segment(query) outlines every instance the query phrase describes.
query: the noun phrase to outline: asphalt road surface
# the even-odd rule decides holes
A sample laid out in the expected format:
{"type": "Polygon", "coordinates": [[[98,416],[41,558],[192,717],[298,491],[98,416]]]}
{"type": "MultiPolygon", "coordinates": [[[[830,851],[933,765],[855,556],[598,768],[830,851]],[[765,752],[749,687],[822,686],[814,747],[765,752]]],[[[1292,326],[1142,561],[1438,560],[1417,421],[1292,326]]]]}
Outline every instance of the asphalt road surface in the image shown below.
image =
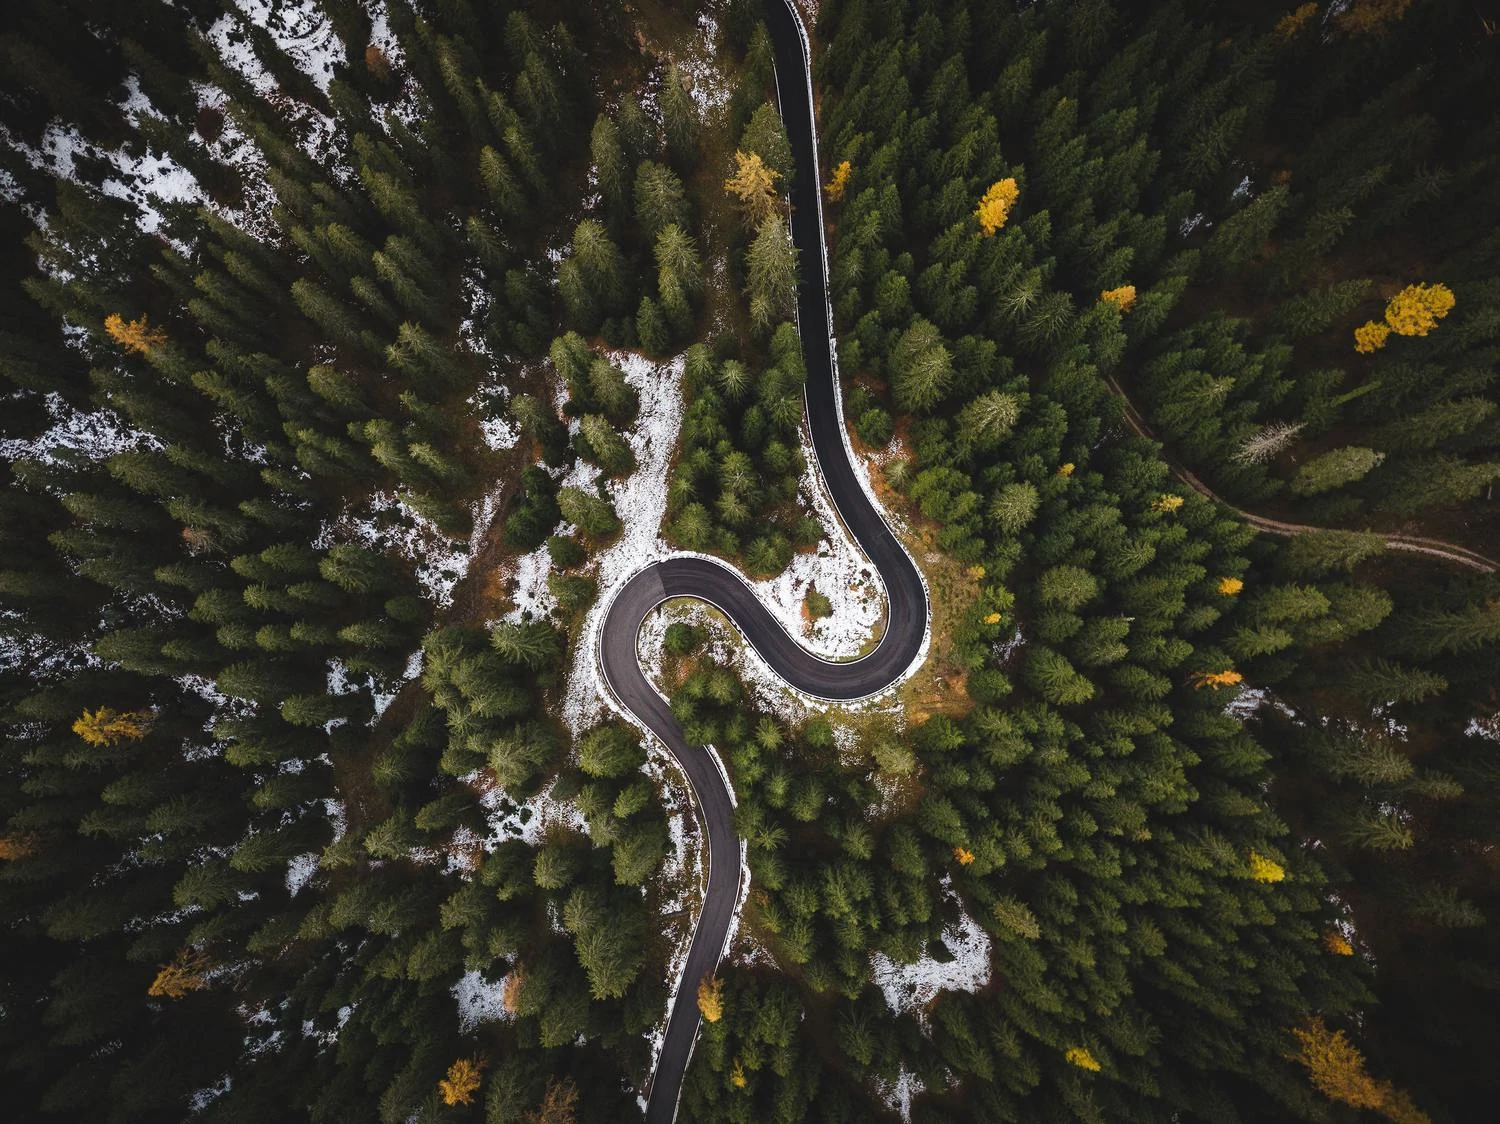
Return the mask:
{"type": "Polygon", "coordinates": [[[727,565],[699,557],[670,557],[638,573],[615,591],[599,634],[597,657],[614,699],[660,739],[688,776],[709,849],[708,885],[649,1090],[646,1120],[652,1124],[669,1124],[675,1118],[683,1079],[700,1026],[696,995],[699,980],[715,971],[725,949],[740,889],[740,842],[732,825],[733,799],[717,761],[706,748],[689,744],[665,701],[644,677],[636,646],[642,621],[667,598],[696,596],[723,611],[775,672],[797,689],[830,700],[854,700],[877,692],[895,682],[912,666],[922,648],[928,617],[927,592],[920,573],[856,478],[843,427],[827,293],[820,190],[805,31],[789,0],[766,0],[766,20],[773,41],[780,108],[795,158],[791,229],[799,260],[798,321],[807,373],[805,412],[815,457],[837,513],[877,571],[889,598],[886,625],[876,650],[852,662],[828,662],[810,653],[771,616],[742,577],[727,565]]]}

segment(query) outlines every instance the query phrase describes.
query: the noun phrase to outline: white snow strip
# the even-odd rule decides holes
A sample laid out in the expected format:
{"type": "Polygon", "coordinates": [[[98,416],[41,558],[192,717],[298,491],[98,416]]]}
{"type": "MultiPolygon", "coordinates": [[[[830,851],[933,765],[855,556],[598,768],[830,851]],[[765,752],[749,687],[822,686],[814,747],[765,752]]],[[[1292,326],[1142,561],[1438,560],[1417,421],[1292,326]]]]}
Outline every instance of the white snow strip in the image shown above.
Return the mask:
{"type": "Polygon", "coordinates": [[[872,1080],[872,1085],[875,1092],[891,1111],[898,1113],[903,1121],[909,1124],[912,1118],[912,1107],[914,1099],[926,1089],[925,1085],[917,1076],[906,1069],[903,1064],[899,1071],[897,1079],[893,1082],[877,1077],[872,1080]]]}
{"type": "Polygon", "coordinates": [[[0,459],[9,462],[24,458],[37,460],[50,465],[73,459],[97,462],[117,453],[136,450],[159,451],[163,446],[155,436],[130,426],[114,409],[99,409],[83,412],[74,408],[55,392],[46,394],[46,409],[52,425],[34,438],[0,438],[0,459]]]}
{"type": "MultiPolygon", "coordinates": [[[[235,0],[235,5],[252,24],[266,29],[281,51],[326,94],[337,64],[342,61],[343,47],[329,19],[312,0],[235,0]]],[[[219,51],[224,60],[253,82],[262,94],[274,89],[274,79],[263,70],[247,41],[242,40],[237,21],[226,13],[210,28],[207,37],[219,51]]]]}

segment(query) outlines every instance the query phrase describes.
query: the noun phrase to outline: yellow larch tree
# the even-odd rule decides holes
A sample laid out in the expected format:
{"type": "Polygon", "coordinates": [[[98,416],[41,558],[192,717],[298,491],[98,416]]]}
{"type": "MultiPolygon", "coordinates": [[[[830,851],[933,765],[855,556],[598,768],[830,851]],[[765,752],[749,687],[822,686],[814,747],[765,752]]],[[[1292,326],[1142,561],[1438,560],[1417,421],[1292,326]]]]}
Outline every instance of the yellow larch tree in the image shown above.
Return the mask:
{"type": "Polygon", "coordinates": [[[118,343],[127,350],[149,355],[154,349],[167,341],[167,334],[159,329],[151,329],[144,313],[138,320],[127,321],[117,312],[106,317],[104,324],[107,333],[118,343]]]}
{"type": "Polygon", "coordinates": [[[717,976],[705,975],[700,982],[697,994],[697,1001],[700,1012],[705,1021],[712,1023],[719,1021],[723,1015],[723,982],[717,976]]]}
{"type": "Polygon", "coordinates": [[[758,226],[774,213],[778,205],[775,181],[780,177],[778,172],[766,166],[760,155],[754,152],[746,153],[736,150],[734,157],[736,164],[736,173],[724,182],[725,190],[736,198],[741,208],[753,224],[758,226]]]}
{"type": "Polygon", "coordinates": [[[1353,34],[1381,35],[1402,19],[1413,0],[1353,0],[1336,17],[1337,24],[1343,31],[1353,34]]]}
{"type": "Polygon", "coordinates": [[[742,1089],[746,1087],[747,1083],[747,1077],[741,1059],[735,1058],[730,1075],[731,1084],[738,1089],[742,1089]]]}
{"type": "Polygon", "coordinates": [[[1356,1109],[1372,1109],[1397,1124],[1430,1124],[1430,1117],[1416,1106],[1405,1092],[1397,1089],[1389,1082],[1375,1078],[1366,1071],[1364,1059],[1356,1046],[1350,1042],[1344,1032],[1330,1030],[1320,1016],[1311,1016],[1300,1026],[1291,1030],[1300,1047],[1292,1059],[1307,1069],[1311,1085],[1328,1098],[1356,1109]]]}
{"type": "Polygon", "coordinates": [[[827,198],[830,202],[839,202],[843,199],[849,178],[852,172],[852,166],[850,161],[844,160],[834,170],[824,190],[827,198]]]}
{"type": "Polygon", "coordinates": [[[1074,473],[1076,465],[1072,462],[1067,462],[1059,466],[1056,474],[1061,477],[1070,477],[1074,473]]]}
{"type": "Polygon", "coordinates": [[[1386,345],[1391,329],[1386,324],[1374,321],[1369,321],[1354,329],[1355,351],[1361,354],[1371,354],[1381,349],[1386,345]]]}
{"type": "Polygon", "coordinates": [[[180,999],[191,992],[206,989],[209,985],[207,974],[211,964],[202,952],[189,948],[181,949],[173,961],[161,967],[147,991],[148,996],[156,998],[180,999]]]}
{"type": "Polygon", "coordinates": [[[1285,870],[1280,864],[1254,850],[1250,850],[1248,854],[1248,866],[1250,877],[1257,882],[1268,883],[1275,883],[1283,881],[1286,877],[1285,870]]]}
{"type": "Polygon", "coordinates": [[[108,707],[101,707],[93,712],[85,710],[72,726],[72,731],[90,745],[99,746],[110,746],[124,740],[137,740],[145,736],[149,730],[153,714],[147,710],[124,712],[116,711],[108,707]]]}
{"type": "Polygon", "coordinates": [[[956,846],[953,850],[954,857],[960,865],[966,866],[971,864],[976,860],[973,852],[961,846],[956,846]]]}
{"type": "Polygon", "coordinates": [[[1176,512],[1184,505],[1185,501],[1182,496],[1175,494],[1163,494],[1153,504],[1153,510],[1168,514],[1176,512]]]}
{"type": "Polygon", "coordinates": [[[1218,584],[1218,591],[1221,595],[1230,596],[1236,596],[1244,589],[1244,581],[1240,578],[1227,576],[1221,578],[1218,584]]]}
{"type": "Polygon", "coordinates": [[[1456,305],[1456,297],[1446,285],[1418,283],[1406,287],[1394,296],[1387,305],[1384,318],[1391,331],[1404,336],[1426,336],[1456,305]]]}
{"type": "Polygon", "coordinates": [[[1133,284],[1126,284],[1119,287],[1102,291],[1100,295],[1101,301],[1115,305],[1122,314],[1128,311],[1135,304],[1137,297],[1137,290],[1133,284]]]}
{"type": "Polygon", "coordinates": [[[445,1077],[439,1080],[438,1089],[445,1105],[451,1106],[472,1104],[475,1093],[479,1090],[482,1082],[482,1072],[486,1065],[485,1060],[478,1058],[462,1058],[452,1062],[445,1077]]]}
{"type": "Polygon", "coordinates": [[[1016,180],[1012,177],[1008,177],[992,184],[981,199],[975,212],[985,237],[991,236],[1003,227],[1007,221],[1010,210],[1019,197],[1019,188],[1016,180]]]}
{"type": "Polygon", "coordinates": [[[992,625],[1000,623],[1002,619],[1002,614],[998,612],[992,611],[983,618],[983,623],[987,625],[992,625]]]}
{"type": "Polygon", "coordinates": [[[1330,929],[1323,932],[1321,939],[1323,947],[1332,954],[1342,956],[1351,956],[1355,953],[1351,942],[1341,933],[1335,929],[1330,929]]]}
{"type": "Polygon", "coordinates": [[[1076,1046],[1068,1049],[1064,1055],[1066,1061],[1073,1065],[1090,1072],[1099,1072],[1102,1068],[1100,1064],[1086,1047],[1076,1046]]]}
{"type": "Polygon", "coordinates": [[[1318,3],[1308,2],[1285,14],[1280,18],[1274,28],[1273,33],[1279,41],[1288,42],[1299,34],[1304,27],[1318,12],[1318,3]]]}

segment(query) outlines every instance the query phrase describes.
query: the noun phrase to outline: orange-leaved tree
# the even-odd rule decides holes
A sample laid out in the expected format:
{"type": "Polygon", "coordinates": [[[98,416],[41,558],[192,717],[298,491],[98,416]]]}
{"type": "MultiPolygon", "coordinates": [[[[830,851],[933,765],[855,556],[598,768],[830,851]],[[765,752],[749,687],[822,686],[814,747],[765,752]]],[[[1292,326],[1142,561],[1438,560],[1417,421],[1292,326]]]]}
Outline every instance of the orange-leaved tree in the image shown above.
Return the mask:
{"type": "Polygon", "coordinates": [[[123,740],[137,740],[145,736],[149,730],[153,714],[147,710],[120,712],[108,707],[101,707],[91,713],[87,710],[72,724],[72,731],[89,744],[97,746],[109,746],[123,740]]]}
{"type": "Polygon", "coordinates": [[[1193,673],[1191,678],[1195,688],[1231,686],[1242,682],[1243,674],[1230,668],[1219,672],[1200,671],[1193,673]]]}
{"type": "Polygon", "coordinates": [[[205,989],[210,985],[207,976],[210,964],[205,954],[192,948],[181,949],[173,961],[161,967],[147,992],[149,996],[159,998],[180,999],[191,992],[205,989]]]}
{"type": "Polygon", "coordinates": [[[575,1124],[577,1116],[578,1089],[569,1077],[559,1081],[554,1078],[549,1078],[543,1101],[539,1108],[525,1117],[525,1124],[575,1124]]]}
{"type": "Polygon", "coordinates": [[[1308,2],[1285,14],[1279,19],[1273,30],[1274,37],[1283,42],[1287,42],[1296,37],[1303,28],[1317,13],[1318,5],[1314,2],[1308,2]]]}
{"type": "Polygon", "coordinates": [[[1430,1118],[1415,1105],[1407,1094],[1395,1088],[1390,1082],[1374,1078],[1366,1071],[1364,1058],[1343,1032],[1330,1030],[1320,1016],[1311,1016],[1301,1026],[1291,1030],[1300,1048],[1292,1058],[1307,1069],[1312,1085],[1329,1098],[1357,1109],[1373,1109],[1397,1124],[1430,1124],[1430,1118]]]}
{"type": "Polygon", "coordinates": [[[1183,496],[1171,493],[1167,493],[1160,496],[1152,505],[1153,510],[1162,513],[1170,514],[1180,509],[1186,503],[1183,496]]]}
{"type": "Polygon", "coordinates": [[[1348,33],[1378,35],[1383,34],[1403,17],[1414,0],[1353,0],[1336,15],[1336,22],[1341,29],[1348,33]]]}
{"type": "Polygon", "coordinates": [[[1116,288],[1104,290],[1100,295],[1101,301],[1115,305],[1121,313],[1127,312],[1133,305],[1137,298],[1137,290],[1133,284],[1126,284],[1116,288]]]}
{"type": "Polygon", "coordinates": [[[0,835],[0,860],[12,861],[27,857],[36,853],[38,846],[37,837],[28,833],[13,833],[5,835],[0,835]]]}
{"type": "Polygon", "coordinates": [[[128,350],[148,356],[152,350],[168,341],[166,333],[159,329],[151,329],[144,314],[137,320],[127,321],[117,313],[106,317],[104,324],[106,331],[115,341],[128,350]]]}
{"type": "Polygon", "coordinates": [[[1354,955],[1354,949],[1350,941],[1342,933],[1335,929],[1330,929],[1323,932],[1321,939],[1324,948],[1333,955],[1350,956],[1354,955]]]}

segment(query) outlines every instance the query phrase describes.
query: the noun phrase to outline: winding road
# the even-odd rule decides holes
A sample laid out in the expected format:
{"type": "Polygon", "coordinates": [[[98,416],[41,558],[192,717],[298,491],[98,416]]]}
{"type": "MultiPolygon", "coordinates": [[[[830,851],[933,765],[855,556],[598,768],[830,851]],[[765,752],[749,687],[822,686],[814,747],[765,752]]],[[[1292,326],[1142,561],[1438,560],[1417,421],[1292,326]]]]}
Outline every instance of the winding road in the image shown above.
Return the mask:
{"type": "MultiPolygon", "coordinates": [[[[1227,508],[1257,530],[1285,537],[1331,530],[1325,527],[1286,522],[1255,514],[1229,504],[1191,471],[1166,455],[1165,446],[1152,432],[1145,419],[1130,401],[1123,388],[1111,374],[1104,378],[1111,391],[1121,400],[1125,423],[1134,433],[1163,445],[1162,454],[1174,474],[1185,484],[1201,495],[1227,508]]],[[[1500,569],[1500,563],[1462,546],[1441,540],[1397,533],[1380,533],[1387,549],[1419,554],[1455,563],[1485,573],[1493,573],[1500,569]]]]}
{"type": "Polygon", "coordinates": [[[733,824],[734,800],[722,766],[711,748],[689,744],[664,699],[646,679],[638,657],[638,637],[645,617],[665,599],[695,597],[721,609],[773,670],[799,691],[829,700],[850,701],[875,694],[901,679],[921,656],[930,614],[924,579],[857,477],[843,422],[827,286],[820,185],[810,77],[810,50],[805,28],[790,0],[766,0],[766,22],[773,42],[780,109],[795,158],[795,175],[791,188],[791,234],[800,259],[797,317],[806,369],[805,418],[818,468],[840,519],[874,567],[888,595],[886,626],[876,649],[854,662],[829,662],[810,653],[778,623],[739,573],[724,563],[700,556],[675,555],[644,568],[614,590],[599,631],[596,655],[603,678],[617,705],[661,740],[689,780],[708,845],[708,882],[648,1093],[646,1120],[652,1124],[669,1124],[675,1117],[684,1076],[698,1032],[697,983],[716,969],[726,947],[741,888],[740,842],[733,824]]]}

